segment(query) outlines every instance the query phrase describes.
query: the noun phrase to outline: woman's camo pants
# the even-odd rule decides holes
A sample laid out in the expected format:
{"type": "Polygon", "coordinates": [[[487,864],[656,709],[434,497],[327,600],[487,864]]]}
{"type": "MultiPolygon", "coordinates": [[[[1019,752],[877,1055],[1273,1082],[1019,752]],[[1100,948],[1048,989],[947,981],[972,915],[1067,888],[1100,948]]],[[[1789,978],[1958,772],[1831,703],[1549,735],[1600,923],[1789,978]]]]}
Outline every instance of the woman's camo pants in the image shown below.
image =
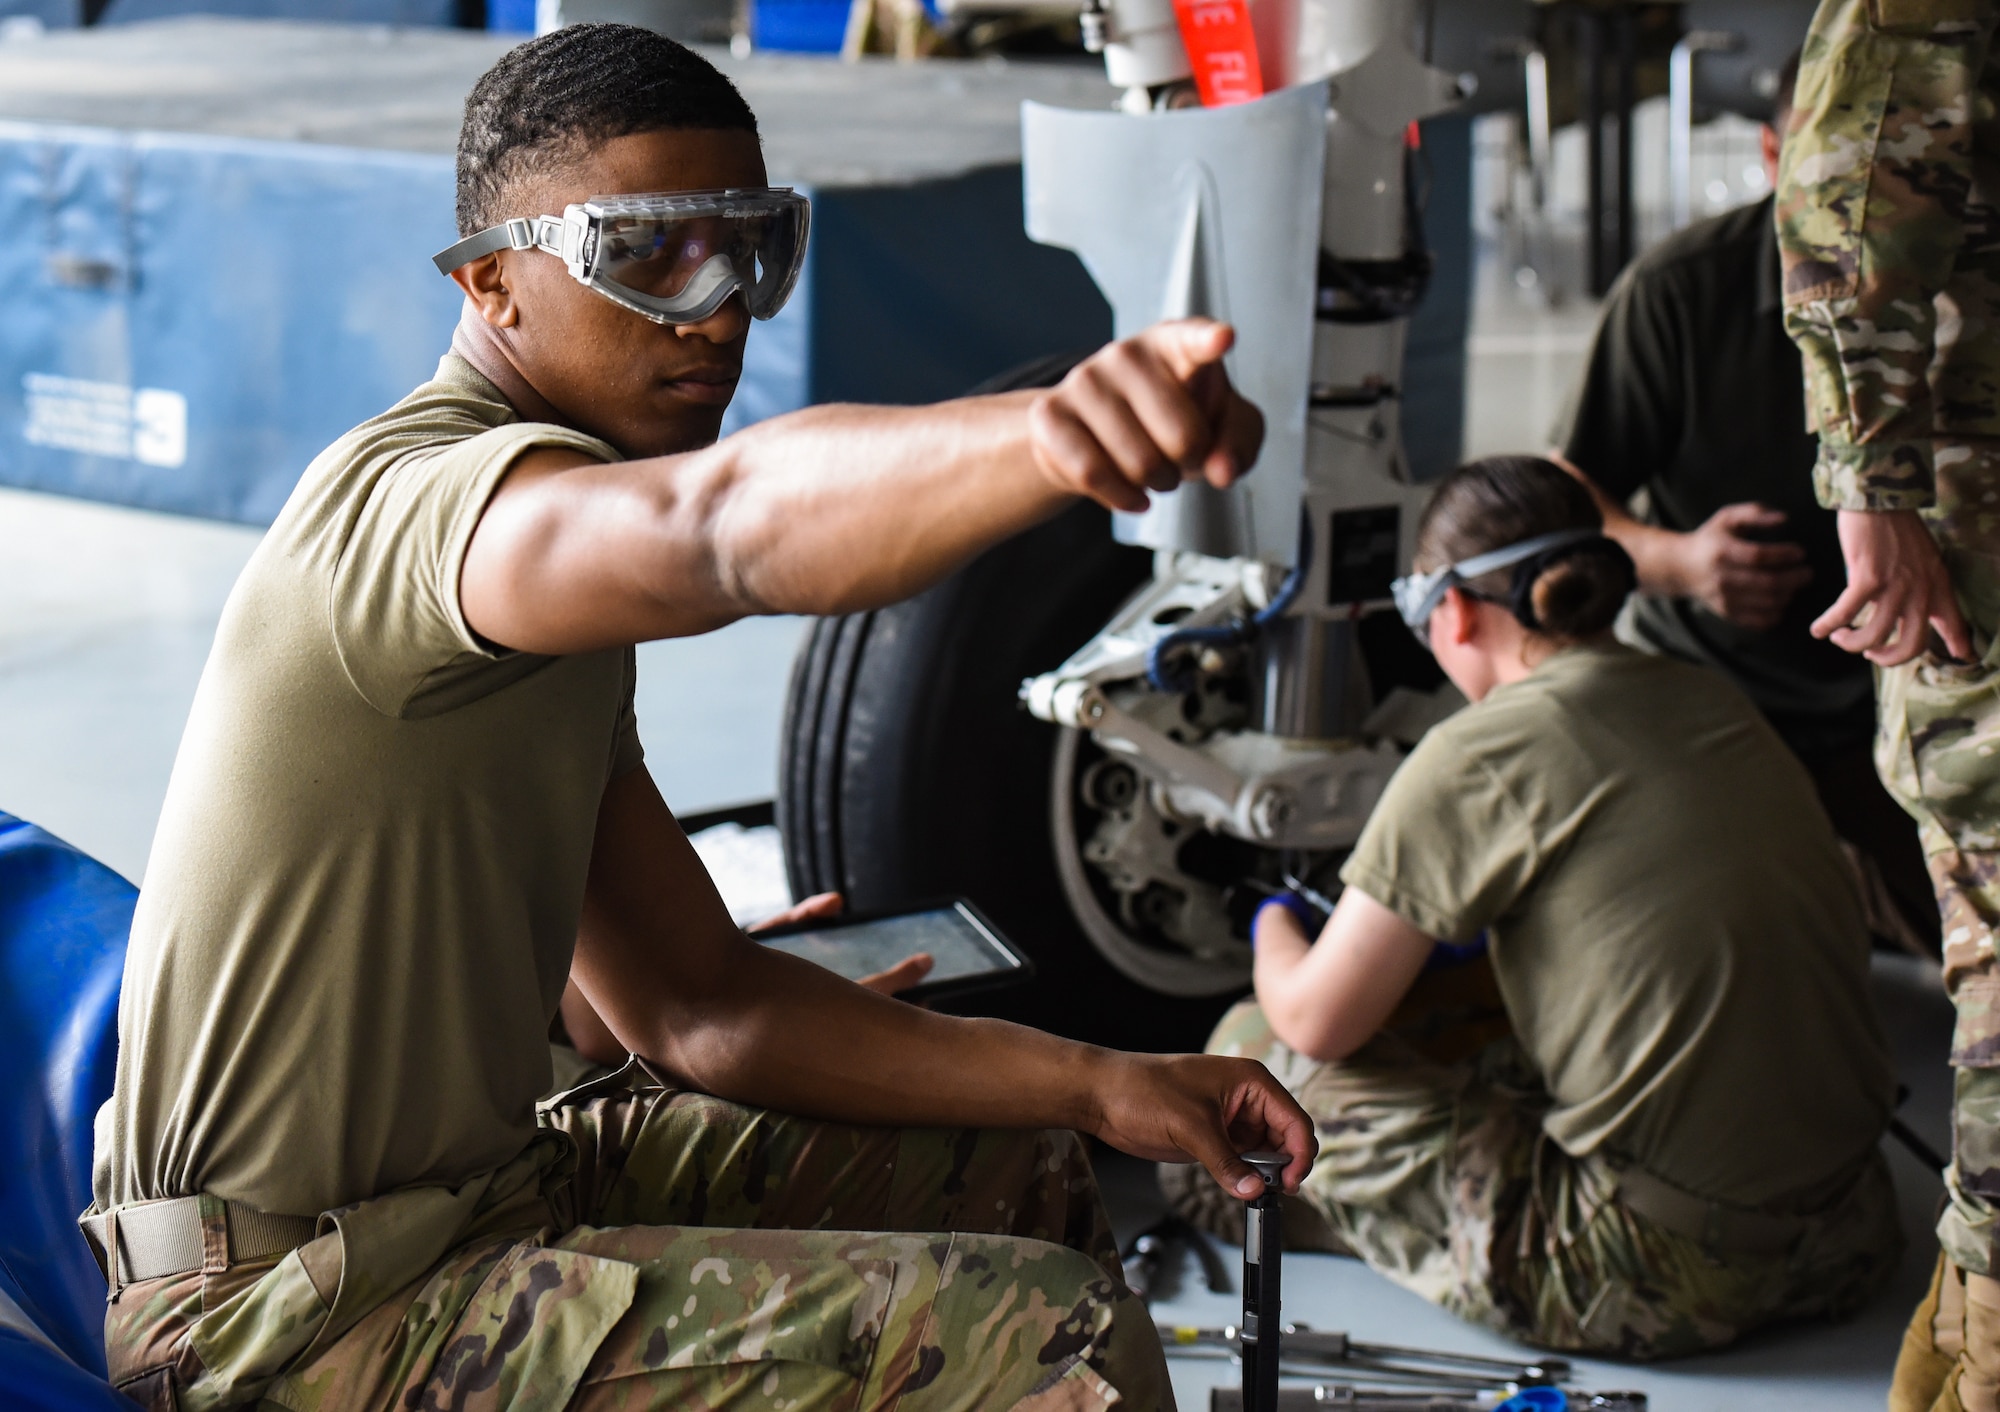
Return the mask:
{"type": "MultiPolygon", "coordinates": [[[[1074,1133],[857,1128],[787,1117],[620,1076],[585,1086],[544,1109],[543,1124],[569,1136],[579,1158],[575,1176],[546,1202],[553,1221],[541,1230],[471,1241],[309,1361],[261,1390],[262,1404],[306,1412],[407,1409],[771,1409],[775,1412],[891,1408],[912,1412],[1173,1407],[1164,1358],[1149,1311],[1127,1290],[1087,1154],[1074,1133]],[[589,1327],[592,1279],[620,1285],[615,1323],[589,1327]]],[[[180,1405],[223,1405],[189,1349],[188,1330],[216,1298],[262,1272],[236,1269],[219,1278],[198,1273],[127,1287],[106,1326],[114,1367],[173,1364],[180,1405]]],[[[167,1407],[174,1393],[148,1379],[142,1392],[167,1407]]]]}
{"type": "Polygon", "coordinates": [[[1344,1248],[1392,1280],[1469,1321],[1543,1347],[1640,1359],[1677,1356],[1725,1345],[1755,1326],[1786,1318],[1850,1313],[1880,1288],[1902,1249],[1892,1190],[1880,1153],[1871,1153],[1854,1180],[1784,1253],[1717,1252],[1628,1208],[1616,1191],[1616,1172],[1606,1164],[1572,1158],[1543,1133],[1539,1118],[1549,1102],[1520,1047],[1509,1037],[1488,1044],[1471,1057],[1445,1063],[1397,1034],[1382,1034],[1344,1062],[1324,1063],[1297,1054],[1278,1040],[1255,1002],[1244,1002],[1225,1016],[1207,1045],[1210,1052],[1258,1059],[1287,1087],[1314,1118],[1321,1151],[1299,1193],[1326,1224],[1329,1248],[1344,1248]]]}

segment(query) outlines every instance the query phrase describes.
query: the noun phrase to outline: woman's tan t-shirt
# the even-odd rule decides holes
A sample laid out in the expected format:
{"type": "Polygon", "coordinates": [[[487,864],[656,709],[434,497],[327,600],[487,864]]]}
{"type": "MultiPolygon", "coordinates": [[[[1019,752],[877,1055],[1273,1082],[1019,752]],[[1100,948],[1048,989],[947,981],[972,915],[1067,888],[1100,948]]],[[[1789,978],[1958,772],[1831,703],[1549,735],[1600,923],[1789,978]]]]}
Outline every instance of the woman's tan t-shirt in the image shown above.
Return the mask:
{"type": "Polygon", "coordinates": [[[1493,964],[1514,1029],[1555,1099],[1544,1129],[1575,1156],[1605,1149],[1701,1196],[1754,1207],[1829,1177],[1879,1140],[1892,1105],[1894,1074],[1866,989],[1869,946],[1853,884],[1807,773],[1740,693],[1716,672],[1617,648],[1567,650],[1432,729],[1396,774],[1341,876],[1429,935],[1461,942],[1490,929],[1493,964]]]}

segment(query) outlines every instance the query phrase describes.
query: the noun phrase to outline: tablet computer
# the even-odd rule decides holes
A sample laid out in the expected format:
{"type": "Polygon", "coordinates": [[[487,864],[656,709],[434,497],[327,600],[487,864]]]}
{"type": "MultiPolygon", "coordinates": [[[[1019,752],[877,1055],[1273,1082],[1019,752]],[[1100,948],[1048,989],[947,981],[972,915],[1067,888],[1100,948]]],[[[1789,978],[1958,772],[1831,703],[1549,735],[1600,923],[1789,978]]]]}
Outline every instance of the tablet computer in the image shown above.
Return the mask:
{"type": "Polygon", "coordinates": [[[851,915],[792,924],[754,933],[753,940],[815,963],[853,980],[886,970],[913,955],[928,952],[935,960],[934,968],[921,983],[900,993],[898,998],[918,1001],[1017,983],[1032,977],[1033,964],[1006,940],[997,927],[969,901],[959,899],[895,913],[851,915]]]}

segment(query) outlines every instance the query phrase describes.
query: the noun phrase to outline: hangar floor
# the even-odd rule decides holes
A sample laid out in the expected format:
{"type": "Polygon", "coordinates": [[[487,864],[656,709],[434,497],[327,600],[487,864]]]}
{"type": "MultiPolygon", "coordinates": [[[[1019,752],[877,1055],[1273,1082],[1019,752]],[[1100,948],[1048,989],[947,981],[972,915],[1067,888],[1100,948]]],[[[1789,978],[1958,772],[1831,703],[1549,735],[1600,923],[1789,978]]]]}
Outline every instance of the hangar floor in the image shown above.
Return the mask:
{"type": "MultiPolygon", "coordinates": [[[[258,538],[253,530],[0,490],[0,808],[36,821],[139,879],[176,744],[224,596],[258,538]]],[[[1595,1389],[1638,1387],[1664,1412],[1746,1408],[1879,1409],[1902,1326],[1935,1257],[1930,1227],[1938,1192],[1936,1178],[1893,1142],[1889,1148],[1912,1244],[1892,1288],[1852,1323],[1776,1331],[1728,1353],[1654,1369],[1592,1364],[1578,1378],[1595,1389]]],[[[641,651],[639,715],[664,792],[684,812],[771,795],[784,682],[799,629],[792,619],[747,622],[702,639],[651,645],[641,651]]],[[[1534,314],[1489,289],[1474,320],[1468,452],[1541,446],[1589,334],[1587,306],[1534,314]]],[[[1506,1344],[1464,1327],[1349,1260],[1303,1255],[1287,1263],[1287,1316],[1381,1341],[1506,1355],[1506,1344]]],[[[1946,1145],[1944,1059],[1950,1018],[1931,971],[1900,957],[1878,960],[1875,986],[1912,1096],[1904,1115],[1934,1147],[1946,1145]]],[[[701,840],[730,897],[750,913],[782,886],[768,838],[728,831],[701,840]]],[[[1108,1153],[1101,1169],[1122,1233],[1148,1225],[1159,1208],[1146,1165],[1108,1153]]],[[[1180,1292],[1157,1307],[1172,1322],[1227,1323],[1236,1297],[1208,1295],[1190,1273],[1180,1292]]],[[[1208,1386],[1232,1380],[1228,1365],[1178,1361],[1175,1380],[1184,1406],[1200,1409],[1208,1386]]]]}

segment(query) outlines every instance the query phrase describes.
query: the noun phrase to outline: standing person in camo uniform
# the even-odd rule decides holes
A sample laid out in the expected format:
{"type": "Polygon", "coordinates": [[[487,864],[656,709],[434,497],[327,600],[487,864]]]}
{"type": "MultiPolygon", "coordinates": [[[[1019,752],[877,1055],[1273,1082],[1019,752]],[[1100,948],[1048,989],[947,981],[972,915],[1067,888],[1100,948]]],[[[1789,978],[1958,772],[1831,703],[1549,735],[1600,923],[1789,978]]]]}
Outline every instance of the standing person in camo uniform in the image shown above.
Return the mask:
{"type": "Polygon", "coordinates": [[[1937,1277],[1909,1327],[1889,1404],[1897,1411],[2000,1407],[2000,1254],[1994,1249],[2000,1186],[2000,976],[1993,933],[2000,920],[2000,491],[2000,136],[1994,111],[2000,76],[1992,43],[2000,9],[1992,0],[1823,0],[1805,46],[1779,178],[1778,217],[1788,329],[1803,353],[1809,415],[1821,441],[1814,482],[1821,503],[1837,510],[1849,585],[1812,629],[1879,667],[1877,765],[1886,784],[1918,819],[1942,917],[1945,981],[1955,1003],[1953,1147],[1937,1277]]]}

